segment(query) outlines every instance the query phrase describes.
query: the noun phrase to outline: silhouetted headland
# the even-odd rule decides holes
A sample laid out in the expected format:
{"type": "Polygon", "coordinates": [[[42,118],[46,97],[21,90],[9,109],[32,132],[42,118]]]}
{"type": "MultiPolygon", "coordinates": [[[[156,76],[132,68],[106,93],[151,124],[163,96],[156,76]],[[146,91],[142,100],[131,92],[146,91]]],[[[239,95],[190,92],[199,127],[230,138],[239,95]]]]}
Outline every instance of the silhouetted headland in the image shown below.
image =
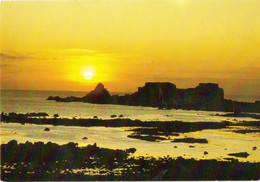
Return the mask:
{"type": "Polygon", "coordinates": [[[196,110],[215,111],[219,111],[234,112],[235,116],[240,116],[242,112],[249,112],[260,113],[260,101],[256,101],[255,103],[245,102],[241,102],[230,100],[224,99],[224,90],[214,83],[200,83],[197,87],[193,88],[185,89],[178,89],[175,84],[168,82],[147,82],[144,87],[139,87],[137,92],[131,94],[127,94],[122,96],[116,95],[111,95],[101,82],[98,84],[95,89],[82,98],[73,96],[64,98],[57,96],[51,96],[46,99],[49,100],[54,100],[58,102],[83,102],[99,104],[115,104],[119,105],[142,106],[157,107],[160,109],[177,109],[196,110]]]}

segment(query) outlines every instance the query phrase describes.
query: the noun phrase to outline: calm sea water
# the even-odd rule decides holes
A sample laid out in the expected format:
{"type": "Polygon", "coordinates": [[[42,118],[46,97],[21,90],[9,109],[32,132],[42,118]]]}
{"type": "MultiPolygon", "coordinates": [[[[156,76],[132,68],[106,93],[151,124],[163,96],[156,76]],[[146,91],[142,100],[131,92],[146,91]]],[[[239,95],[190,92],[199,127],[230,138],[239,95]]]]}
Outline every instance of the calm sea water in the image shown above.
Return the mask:
{"type": "MultiPolygon", "coordinates": [[[[137,119],[149,121],[153,120],[166,121],[170,121],[177,120],[193,122],[194,121],[216,121],[227,120],[227,119],[231,120],[234,118],[220,117],[215,117],[210,114],[222,113],[220,112],[194,111],[180,110],[158,110],[157,108],[136,106],[109,105],[93,104],[77,102],[69,102],[69,103],[44,100],[49,96],[57,96],[64,97],[73,96],[82,97],[86,95],[86,92],[55,91],[23,91],[5,90],[1,90],[1,112],[15,112],[19,113],[38,112],[45,112],[52,116],[57,113],[62,117],[67,117],[88,118],[93,118],[94,116],[98,116],[98,118],[109,119],[113,115],[118,115],[123,114],[124,118],[137,119]]],[[[238,120],[252,120],[254,119],[248,118],[241,118],[238,120]]]]}
{"type": "MultiPolygon", "coordinates": [[[[75,142],[82,146],[95,143],[99,146],[115,149],[126,149],[134,146],[137,150],[135,155],[160,157],[168,155],[174,157],[181,156],[187,158],[192,158],[200,159],[204,158],[224,160],[228,153],[243,152],[247,152],[251,155],[245,159],[238,159],[242,161],[260,162],[260,150],[252,151],[252,147],[256,146],[260,149],[260,137],[259,133],[240,134],[232,132],[228,129],[222,129],[206,130],[180,134],[180,137],[206,138],[209,142],[208,144],[194,144],[195,148],[190,148],[188,143],[173,143],[169,140],[161,142],[152,142],[133,139],[126,136],[133,132],[125,131],[125,128],[93,127],[56,126],[48,125],[41,125],[27,124],[23,125],[16,123],[1,123],[0,139],[2,143],[6,143],[11,140],[15,139],[19,142],[23,143],[27,141],[35,142],[40,141],[46,142],[50,141],[60,144],[64,144],[70,142],[75,142]],[[49,127],[51,131],[45,132],[44,127],[49,127]],[[208,151],[209,154],[205,156],[203,151],[208,151]],[[83,140],[82,137],[87,137],[87,140],[83,140]]],[[[148,120],[157,120],[164,121],[179,120],[188,122],[203,121],[219,122],[225,120],[234,121],[235,118],[229,117],[210,116],[217,112],[197,111],[171,110],[159,110],[156,108],[113,105],[103,105],[83,103],[67,103],[44,100],[50,95],[54,96],[58,95],[64,97],[72,95],[82,97],[87,93],[81,92],[38,91],[17,91],[1,90],[1,112],[16,112],[20,113],[35,112],[46,112],[51,116],[56,113],[63,117],[78,117],[91,118],[94,116],[101,118],[109,118],[113,114],[123,114],[125,118],[148,120]]],[[[250,118],[236,118],[238,121],[243,120],[255,120],[250,118]]]]}

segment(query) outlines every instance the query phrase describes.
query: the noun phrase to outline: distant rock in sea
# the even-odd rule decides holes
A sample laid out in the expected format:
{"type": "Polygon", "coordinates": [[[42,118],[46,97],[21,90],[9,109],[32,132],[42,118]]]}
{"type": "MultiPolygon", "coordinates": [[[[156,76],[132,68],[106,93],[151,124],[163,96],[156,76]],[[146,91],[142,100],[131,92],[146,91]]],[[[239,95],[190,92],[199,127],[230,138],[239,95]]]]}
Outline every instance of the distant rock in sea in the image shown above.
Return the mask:
{"type": "Polygon", "coordinates": [[[93,103],[102,104],[106,104],[110,103],[110,98],[111,96],[107,90],[108,89],[105,89],[103,84],[101,83],[99,83],[94,90],[93,90],[85,96],[82,98],[83,102],[93,103]]]}
{"type": "Polygon", "coordinates": [[[99,104],[114,104],[121,105],[142,106],[157,107],[160,109],[180,109],[195,110],[216,111],[220,111],[233,112],[236,116],[240,117],[242,112],[251,112],[260,113],[260,101],[256,101],[255,103],[244,102],[240,102],[224,99],[224,90],[215,83],[200,83],[197,87],[193,88],[183,89],[178,89],[175,84],[168,82],[147,82],[144,87],[139,87],[137,92],[131,94],[127,94],[122,96],[116,95],[111,95],[101,82],[99,83],[94,90],[93,90],[85,96],[81,98],[72,96],[70,97],[62,98],[58,96],[53,97],[52,95],[45,100],[54,100],[58,102],[83,102],[99,104]]]}
{"type": "Polygon", "coordinates": [[[72,96],[64,98],[58,97],[60,96],[56,96],[54,97],[50,96],[45,100],[54,100],[58,102],[82,102],[83,101],[82,98],[72,96]]]}

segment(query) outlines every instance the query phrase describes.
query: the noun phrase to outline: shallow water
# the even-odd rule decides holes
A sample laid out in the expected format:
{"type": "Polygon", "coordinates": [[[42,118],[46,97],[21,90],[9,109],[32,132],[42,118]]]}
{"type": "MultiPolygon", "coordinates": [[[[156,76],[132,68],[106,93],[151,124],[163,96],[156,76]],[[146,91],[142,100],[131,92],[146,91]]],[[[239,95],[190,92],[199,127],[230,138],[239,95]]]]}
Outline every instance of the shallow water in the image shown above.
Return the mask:
{"type": "Polygon", "coordinates": [[[185,158],[206,159],[213,159],[222,160],[227,157],[232,157],[227,155],[227,154],[231,153],[246,152],[250,154],[247,158],[236,158],[241,161],[260,162],[260,133],[255,133],[241,134],[232,132],[228,129],[220,129],[206,130],[195,132],[181,134],[177,137],[171,137],[171,140],[168,140],[160,142],[152,142],[129,138],[126,136],[133,132],[127,131],[122,128],[98,127],[85,127],[63,126],[41,125],[27,124],[23,125],[16,123],[1,123],[1,143],[6,143],[11,140],[16,140],[21,143],[23,143],[27,141],[34,142],[42,141],[46,143],[49,141],[60,144],[65,144],[69,142],[74,142],[79,144],[79,146],[85,146],[89,144],[97,143],[98,146],[113,149],[125,149],[133,147],[137,149],[135,156],[144,156],[163,157],[168,155],[174,158],[180,156],[185,158]],[[183,137],[206,138],[209,143],[205,144],[174,143],[170,141],[175,138],[183,138],[183,137]],[[46,127],[50,128],[49,132],[43,131],[46,127]],[[204,155],[204,151],[208,151],[208,155],[204,155]],[[256,146],[256,151],[251,149],[256,146]],[[83,137],[89,138],[84,141],[83,137]],[[190,148],[191,145],[196,147],[194,148],[190,148]],[[177,149],[173,147],[177,145],[177,149]]]}

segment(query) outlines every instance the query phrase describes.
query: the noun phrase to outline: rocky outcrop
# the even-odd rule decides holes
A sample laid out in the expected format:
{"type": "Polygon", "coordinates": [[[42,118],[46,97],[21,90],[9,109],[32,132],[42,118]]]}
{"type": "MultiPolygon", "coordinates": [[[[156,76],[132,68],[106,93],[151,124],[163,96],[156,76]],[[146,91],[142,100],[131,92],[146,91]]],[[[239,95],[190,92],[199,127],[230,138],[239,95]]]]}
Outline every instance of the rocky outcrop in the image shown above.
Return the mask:
{"type": "Polygon", "coordinates": [[[237,116],[241,116],[242,114],[242,112],[247,112],[260,113],[260,101],[256,101],[255,103],[243,102],[241,102],[230,100],[225,99],[224,102],[224,103],[223,111],[230,112],[234,112],[234,115],[237,116]]]}
{"type": "Polygon", "coordinates": [[[184,109],[207,110],[216,110],[214,111],[222,110],[224,98],[224,93],[223,89],[219,88],[218,84],[208,83],[200,83],[196,88],[184,89],[177,89],[177,91],[174,97],[173,102],[173,107],[179,109],[177,108],[184,109]]]}
{"type": "Polygon", "coordinates": [[[208,143],[207,139],[203,138],[202,139],[190,138],[176,138],[171,142],[175,142],[190,143],[208,143]]]}
{"type": "Polygon", "coordinates": [[[168,82],[162,83],[154,82],[156,83],[147,82],[144,87],[140,87],[139,86],[138,91],[131,95],[131,99],[129,105],[134,105],[147,106],[165,108],[169,108],[173,106],[172,104],[173,102],[173,98],[176,92],[176,85],[173,84],[168,82]]]}
{"type": "Polygon", "coordinates": [[[144,87],[139,87],[137,92],[131,94],[127,94],[122,96],[116,95],[111,96],[107,90],[102,83],[98,84],[95,89],[82,98],[74,97],[60,98],[59,96],[53,97],[51,96],[46,99],[49,100],[54,100],[60,102],[83,102],[101,104],[116,104],[121,105],[144,106],[157,107],[160,109],[179,109],[198,110],[217,111],[221,111],[234,112],[238,116],[243,112],[260,112],[260,101],[256,101],[255,103],[240,102],[229,100],[224,99],[224,90],[215,83],[200,83],[197,87],[193,88],[185,89],[180,89],[176,88],[176,85],[169,82],[147,82],[144,87]]]}
{"type": "Polygon", "coordinates": [[[54,100],[58,102],[82,102],[83,101],[82,98],[78,97],[70,96],[71,97],[62,98],[58,96],[52,97],[54,96],[50,96],[45,100],[54,100]]]}
{"type": "Polygon", "coordinates": [[[107,90],[108,89],[105,89],[103,84],[101,83],[99,83],[93,91],[92,89],[92,91],[82,98],[83,102],[93,103],[102,104],[106,104],[110,103],[111,97],[111,96],[107,90]]]}
{"type": "Polygon", "coordinates": [[[195,88],[185,89],[180,89],[176,88],[176,85],[168,82],[162,83],[155,82],[155,83],[150,82],[146,83],[144,87],[139,87],[137,92],[136,92],[131,95],[123,96],[113,96],[119,100],[114,103],[118,104],[122,104],[140,106],[144,106],[157,107],[161,109],[169,109],[173,108],[180,109],[185,109],[208,110],[221,110],[223,106],[224,97],[224,93],[223,89],[219,88],[218,84],[206,83],[202,83],[195,88]]]}

